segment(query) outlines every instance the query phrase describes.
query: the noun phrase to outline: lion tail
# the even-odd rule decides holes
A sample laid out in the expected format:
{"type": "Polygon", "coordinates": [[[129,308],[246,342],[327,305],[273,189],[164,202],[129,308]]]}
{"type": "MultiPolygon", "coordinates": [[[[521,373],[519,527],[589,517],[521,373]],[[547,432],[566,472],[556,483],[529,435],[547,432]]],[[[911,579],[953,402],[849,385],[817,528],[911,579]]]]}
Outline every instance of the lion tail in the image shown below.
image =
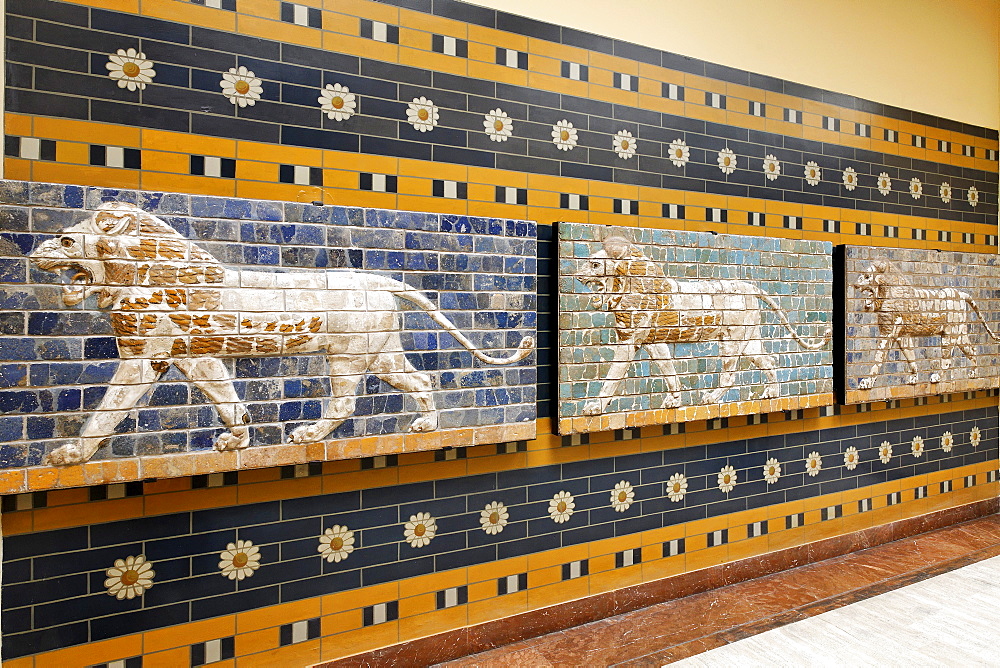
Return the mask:
{"type": "Polygon", "coordinates": [[[803,338],[799,334],[791,325],[782,309],[769,295],[758,289],[756,296],[770,308],[795,341],[802,347],[809,350],[817,350],[826,346],[830,341],[832,337],[832,329],[827,329],[821,337],[810,339],[803,338]]]}
{"type": "Polygon", "coordinates": [[[418,291],[410,289],[404,284],[400,284],[404,288],[391,290],[395,295],[417,305],[426,311],[433,320],[456,339],[478,359],[485,363],[493,365],[501,365],[514,363],[523,360],[534,350],[535,342],[533,337],[525,336],[521,341],[517,350],[509,356],[503,357],[491,356],[479,350],[457,326],[448,319],[428,298],[418,291]]]}
{"type": "Polygon", "coordinates": [[[975,313],[978,316],[984,327],[992,339],[996,341],[1000,341],[1000,337],[991,329],[988,323],[981,313],[979,307],[969,294],[961,293],[964,300],[975,313]]]}

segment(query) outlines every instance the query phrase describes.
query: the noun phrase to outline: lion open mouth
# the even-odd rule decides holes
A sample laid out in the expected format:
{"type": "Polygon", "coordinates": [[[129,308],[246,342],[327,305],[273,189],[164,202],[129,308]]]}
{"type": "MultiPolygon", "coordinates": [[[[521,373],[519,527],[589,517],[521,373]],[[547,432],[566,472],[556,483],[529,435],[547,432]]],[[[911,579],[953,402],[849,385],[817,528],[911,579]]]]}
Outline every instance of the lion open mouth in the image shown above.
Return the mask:
{"type": "Polygon", "coordinates": [[[859,291],[864,299],[863,306],[864,310],[869,311],[875,311],[875,293],[873,289],[865,287],[858,287],[859,291]]]}
{"type": "Polygon", "coordinates": [[[67,262],[54,259],[37,258],[33,261],[41,270],[60,274],[63,287],[63,301],[68,306],[72,306],[81,302],[87,297],[87,287],[93,283],[93,275],[86,267],[74,262],[67,262]]]}

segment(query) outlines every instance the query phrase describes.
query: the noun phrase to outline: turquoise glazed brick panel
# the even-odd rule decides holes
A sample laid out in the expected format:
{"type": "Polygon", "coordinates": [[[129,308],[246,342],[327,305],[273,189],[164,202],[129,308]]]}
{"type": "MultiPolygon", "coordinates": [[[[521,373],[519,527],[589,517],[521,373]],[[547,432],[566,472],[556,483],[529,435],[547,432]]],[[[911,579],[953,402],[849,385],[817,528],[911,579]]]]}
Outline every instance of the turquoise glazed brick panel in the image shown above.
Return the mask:
{"type": "Polygon", "coordinates": [[[929,250],[845,246],[843,259],[845,288],[844,403],[857,403],[973,391],[998,387],[1000,380],[1000,267],[997,255],[929,250]]]}
{"type": "Polygon", "coordinates": [[[831,332],[832,245],[824,242],[570,223],[559,224],[559,431],[566,434],[830,405],[833,401],[831,332]]]}
{"type": "MultiPolygon", "coordinates": [[[[537,228],[531,222],[446,215],[7,181],[0,187],[0,468],[52,466],[58,471],[93,460],[129,460],[112,478],[142,478],[520,440],[535,435],[536,399],[535,337],[537,228]],[[177,463],[193,456],[197,464],[177,463]]],[[[86,482],[103,482],[92,470],[86,482]]]]}

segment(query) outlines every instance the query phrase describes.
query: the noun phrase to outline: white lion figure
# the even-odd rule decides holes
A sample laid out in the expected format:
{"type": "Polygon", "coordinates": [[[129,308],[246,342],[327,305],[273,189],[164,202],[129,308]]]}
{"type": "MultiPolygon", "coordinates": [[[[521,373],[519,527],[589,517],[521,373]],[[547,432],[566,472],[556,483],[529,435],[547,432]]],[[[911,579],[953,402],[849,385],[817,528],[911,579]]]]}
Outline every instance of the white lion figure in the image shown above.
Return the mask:
{"type": "Polygon", "coordinates": [[[293,443],[319,442],[354,412],[358,382],[368,373],[415,397],[420,415],[410,424],[410,431],[433,431],[438,425],[430,375],[417,371],[406,358],[400,339],[401,319],[397,298],[416,304],[482,362],[495,365],[514,363],[530,355],[535,339],[524,337],[515,353],[497,358],[481,351],[423,294],[402,282],[371,273],[337,270],[298,271],[281,273],[227,267],[158,218],[128,203],[105,203],[91,217],[41,244],[29,257],[41,270],[71,274],[63,290],[63,303],[72,306],[95,294],[100,308],[109,308],[121,360],[100,405],[85,423],[80,438],[49,453],[47,462],[59,465],[85,462],[168,368],[173,364],[214,403],[227,430],[214,442],[217,450],[241,449],[250,445],[249,414],[238,395],[221,358],[275,356],[321,353],[327,357],[332,393],[320,421],[296,428],[289,437],[293,443]]]}
{"type": "Polygon", "coordinates": [[[719,387],[703,394],[702,403],[717,403],[733,384],[740,359],[746,356],[768,379],[760,399],[778,398],[775,355],[765,354],[760,328],[762,320],[760,302],[770,309],[793,338],[803,349],[816,350],[828,345],[832,333],[828,329],[822,338],[810,341],[803,339],[791,326],[785,314],[771,297],[753,284],[738,280],[678,280],[666,277],[661,267],[646,258],[639,247],[622,236],[611,236],[603,241],[603,248],[581,262],[575,277],[599,295],[593,301],[615,315],[617,340],[613,360],[598,397],[588,400],[583,409],[583,415],[601,415],[606,411],[640,348],[645,348],[663,373],[668,390],[665,406],[673,409],[681,404],[680,386],[669,347],[671,343],[718,341],[722,366],[719,387]]]}
{"type": "MultiPolygon", "coordinates": [[[[861,294],[864,310],[875,314],[879,339],[868,374],[859,380],[858,387],[862,390],[869,390],[873,388],[889,350],[893,345],[899,348],[910,370],[907,383],[914,386],[918,381],[918,372],[914,350],[916,337],[940,337],[940,372],[952,369],[954,349],[961,350],[967,360],[966,378],[976,378],[978,371],[976,348],[970,337],[969,324],[973,319],[970,314],[975,313],[992,340],[1000,342],[1000,337],[991,329],[974,299],[966,292],[949,287],[935,288],[918,288],[911,285],[907,276],[888,260],[878,259],[859,275],[853,286],[861,294]]],[[[942,374],[933,369],[928,381],[933,384],[941,383],[942,374]]]]}

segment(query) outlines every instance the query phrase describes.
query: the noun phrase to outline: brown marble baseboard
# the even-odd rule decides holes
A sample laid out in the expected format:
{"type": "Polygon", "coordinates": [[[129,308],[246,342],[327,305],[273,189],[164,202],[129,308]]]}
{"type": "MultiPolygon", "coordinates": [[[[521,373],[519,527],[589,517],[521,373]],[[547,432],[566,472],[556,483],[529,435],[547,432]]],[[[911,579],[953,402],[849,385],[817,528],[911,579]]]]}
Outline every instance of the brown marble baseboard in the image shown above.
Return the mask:
{"type": "Polygon", "coordinates": [[[1000,499],[992,498],[810,543],[588,597],[512,616],[405,642],[317,665],[321,668],[364,666],[425,666],[482,652],[515,642],[559,631],[660,603],[843,555],[999,512],[1000,499]]]}

